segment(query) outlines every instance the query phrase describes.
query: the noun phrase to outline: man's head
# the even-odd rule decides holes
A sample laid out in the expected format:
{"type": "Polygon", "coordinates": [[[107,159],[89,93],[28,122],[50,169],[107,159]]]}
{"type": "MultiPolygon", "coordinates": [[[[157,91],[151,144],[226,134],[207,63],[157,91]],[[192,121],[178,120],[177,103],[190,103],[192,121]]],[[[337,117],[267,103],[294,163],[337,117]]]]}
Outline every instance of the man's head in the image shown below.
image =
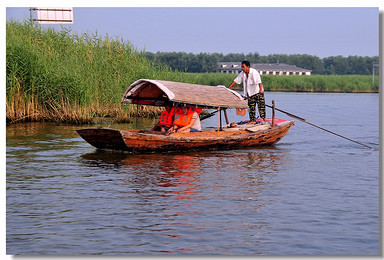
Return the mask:
{"type": "Polygon", "coordinates": [[[166,111],[169,112],[171,111],[172,107],[173,106],[169,103],[166,103],[165,108],[166,111]]]}
{"type": "Polygon", "coordinates": [[[187,114],[189,111],[189,107],[185,106],[182,106],[181,109],[182,109],[182,113],[187,114]]]}
{"type": "Polygon", "coordinates": [[[245,60],[241,62],[243,63],[242,64],[241,67],[243,72],[245,73],[249,73],[250,67],[250,62],[246,60],[245,60]]]}

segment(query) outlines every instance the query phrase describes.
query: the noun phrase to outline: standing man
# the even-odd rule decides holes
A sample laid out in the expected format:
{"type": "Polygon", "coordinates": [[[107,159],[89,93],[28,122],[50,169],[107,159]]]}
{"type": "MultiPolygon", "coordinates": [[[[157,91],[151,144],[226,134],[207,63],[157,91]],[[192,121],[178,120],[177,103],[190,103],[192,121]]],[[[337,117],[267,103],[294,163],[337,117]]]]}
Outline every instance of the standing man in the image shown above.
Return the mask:
{"type": "Polygon", "coordinates": [[[257,103],[260,116],[265,122],[266,118],[265,103],[264,95],[264,91],[260,75],[256,69],[250,68],[250,61],[243,61],[241,67],[242,67],[242,71],[227,88],[231,89],[236,83],[238,84],[243,83],[244,95],[249,98],[248,102],[249,110],[249,114],[251,123],[256,121],[256,103],[257,103]]]}

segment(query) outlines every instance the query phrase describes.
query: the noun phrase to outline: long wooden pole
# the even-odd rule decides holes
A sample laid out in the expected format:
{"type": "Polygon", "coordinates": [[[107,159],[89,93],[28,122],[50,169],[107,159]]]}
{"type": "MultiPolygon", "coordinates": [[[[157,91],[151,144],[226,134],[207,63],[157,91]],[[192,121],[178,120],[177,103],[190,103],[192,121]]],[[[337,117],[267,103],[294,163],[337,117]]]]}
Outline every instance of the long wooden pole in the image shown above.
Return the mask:
{"type": "Polygon", "coordinates": [[[201,121],[211,117],[216,113],[219,111],[217,110],[214,111],[214,112],[204,115],[200,118],[200,122],[201,121]]]}
{"type": "MultiPolygon", "coordinates": [[[[277,108],[273,108],[276,110],[280,112],[284,113],[291,117],[303,122],[320,129],[327,132],[335,135],[345,139],[363,146],[371,149],[373,148],[369,146],[361,143],[352,139],[346,137],[331,131],[324,128],[316,125],[305,120],[305,119],[293,114],[277,108]]],[[[244,99],[252,100],[254,100],[247,97],[243,96],[244,99]]],[[[265,104],[267,107],[272,108],[272,106],[265,104]]]]}
{"type": "Polygon", "coordinates": [[[220,121],[219,119],[220,123],[220,131],[222,131],[222,114],[220,109],[219,117],[220,121]]]}
{"type": "MultiPolygon", "coordinates": [[[[324,128],[314,124],[307,121],[303,118],[302,118],[290,113],[277,108],[273,108],[276,110],[286,114],[291,117],[303,122],[320,129],[327,132],[335,135],[340,137],[358,144],[371,149],[373,148],[369,146],[361,143],[352,139],[346,137],[336,133],[324,128]]],[[[272,106],[268,105],[265,106],[272,108],[272,106]]]]}
{"type": "Polygon", "coordinates": [[[272,128],[275,124],[275,100],[272,100],[272,128]]]}
{"type": "Polygon", "coordinates": [[[218,107],[219,114],[218,115],[217,130],[217,135],[219,136],[220,129],[220,125],[221,115],[220,107],[218,107]]]}
{"type": "Polygon", "coordinates": [[[138,122],[139,108],[139,104],[137,101],[136,108],[135,125],[135,128],[138,129],[138,122]]]}

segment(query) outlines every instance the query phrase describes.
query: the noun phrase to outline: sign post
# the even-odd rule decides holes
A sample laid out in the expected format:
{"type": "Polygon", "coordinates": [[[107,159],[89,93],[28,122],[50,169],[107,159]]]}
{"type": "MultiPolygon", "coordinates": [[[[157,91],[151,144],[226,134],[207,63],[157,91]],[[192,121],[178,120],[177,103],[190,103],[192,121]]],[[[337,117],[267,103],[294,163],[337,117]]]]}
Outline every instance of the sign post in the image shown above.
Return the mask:
{"type": "Polygon", "coordinates": [[[30,8],[30,10],[31,22],[36,21],[40,24],[73,24],[73,8],[63,7],[36,7],[34,8],[30,8]],[[35,18],[33,17],[34,12],[36,13],[35,18]]]}

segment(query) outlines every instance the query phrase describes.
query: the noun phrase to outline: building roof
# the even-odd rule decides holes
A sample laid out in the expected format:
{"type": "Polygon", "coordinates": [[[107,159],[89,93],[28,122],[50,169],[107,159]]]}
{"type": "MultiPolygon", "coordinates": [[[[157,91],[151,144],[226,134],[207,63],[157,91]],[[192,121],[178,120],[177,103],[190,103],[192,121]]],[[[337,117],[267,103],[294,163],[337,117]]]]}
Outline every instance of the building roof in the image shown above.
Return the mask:
{"type": "Polygon", "coordinates": [[[135,103],[158,106],[162,106],[167,102],[172,102],[191,105],[203,108],[246,108],[249,106],[238,93],[223,86],[212,86],[175,82],[158,80],[140,79],[131,84],[127,89],[122,98],[122,103],[135,103]]]}
{"type": "MultiPolygon", "coordinates": [[[[279,71],[306,72],[310,72],[313,70],[310,70],[298,67],[294,65],[292,65],[281,63],[270,63],[272,64],[264,63],[254,63],[256,64],[251,64],[251,67],[259,71],[279,71]]],[[[241,62],[219,62],[220,68],[220,69],[229,70],[234,70],[241,69],[241,62]]]]}

